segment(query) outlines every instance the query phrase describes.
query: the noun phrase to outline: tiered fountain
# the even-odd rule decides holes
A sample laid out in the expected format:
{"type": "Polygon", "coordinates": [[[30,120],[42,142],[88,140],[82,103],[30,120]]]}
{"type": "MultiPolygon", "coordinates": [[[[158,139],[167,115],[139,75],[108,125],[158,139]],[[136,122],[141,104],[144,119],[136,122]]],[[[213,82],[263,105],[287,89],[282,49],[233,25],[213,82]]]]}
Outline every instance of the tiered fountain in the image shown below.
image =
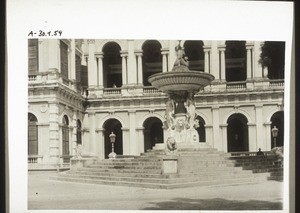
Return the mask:
{"type": "Polygon", "coordinates": [[[194,96],[201,89],[210,84],[214,80],[214,76],[208,73],[204,73],[203,71],[195,71],[189,70],[189,64],[188,60],[180,44],[175,49],[177,54],[177,58],[174,64],[172,71],[153,75],[148,78],[148,80],[154,87],[167,94],[168,94],[168,100],[166,103],[165,121],[164,125],[167,130],[167,139],[163,146],[156,144],[156,148],[166,148],[167,151],[176,151],[178,147],[196,147],[200,146],[198,133],[196,129],[199,125],[196,114],[194,96]]]}

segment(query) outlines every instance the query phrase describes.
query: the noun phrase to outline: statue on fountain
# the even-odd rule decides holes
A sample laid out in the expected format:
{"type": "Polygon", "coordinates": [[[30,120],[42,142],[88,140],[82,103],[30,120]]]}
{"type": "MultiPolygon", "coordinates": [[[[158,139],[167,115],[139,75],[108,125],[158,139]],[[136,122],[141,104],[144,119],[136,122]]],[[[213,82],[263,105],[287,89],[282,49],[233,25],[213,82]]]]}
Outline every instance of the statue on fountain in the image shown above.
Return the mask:
{"type": "Polygon", "coordinates": [[[167,139],[165,143],[167,153],[175,151],[175,144],[178,150],[184,147],[203,147],[207,144],[200,144],[198,131],[195,129],[199,127],[199,122],[197,118],[194,96],[200,89],[208,85],[214,80],[214,76],[208,73],[201,71],[197,71],[189,70],[189,63],[188,59],[185,55],[184,49],[180,45],[180,40],[175,49],[177,57],[173,67],[172,72],[157,73],[149,77],[148,80],[152,85],[168,95],[168,99],[166,103],[165,120],[164,124],[166,137],[167,139]]]}
{"type": "Polygon", "coordinates": [[[180,45],[180,40],[179,43],[175,48],[176,53],[177,57],[174,64],[172,71],[189,71],[189,64],[188,57],[185,56],[185,54],[184,50],[180,45]]]}

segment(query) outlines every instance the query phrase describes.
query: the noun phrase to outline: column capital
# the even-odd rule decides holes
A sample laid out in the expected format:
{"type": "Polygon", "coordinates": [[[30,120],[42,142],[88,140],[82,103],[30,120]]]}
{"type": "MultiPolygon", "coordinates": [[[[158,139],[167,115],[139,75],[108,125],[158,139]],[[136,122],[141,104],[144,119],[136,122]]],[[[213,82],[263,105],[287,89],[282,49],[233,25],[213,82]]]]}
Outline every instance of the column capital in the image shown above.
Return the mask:
{"type": "Polygon", "coordinates": [[[265,122],[264,125],[267,126],[271,126],[272,122],[265,122]]]}
{"type": "Polygon", "coordinates": [[[136,56],[143,56],[143,51],[142,50],[138,50],[134,52],[136,56]]]}
{"type": "Polygon", "coordinates": [[[203,50],[211,50],[211,46],[209,45],[203,45],[203,50]]]}
{"type": "Polygon", "coordinates": [[[121,53],[120,55],[122,58],[127,57],[128,57],[128,53],[121,53]]]}
{"type": "Polygon", "coordinates": [[[208,53],[212,50],[208,48],[207,48],[203,48],[203,52],[206,53],[208,53]]]}
{"type": "Polygon", "coordinates": [[[224,47],[219,47],[218,50],[222,52],[225,52],[226,48],[224,47]]]}
{"type": "Polygon", "coordinates": [[[254,46],[250,45],[247,45],[246,43],[246,50],[250,50],[253,49],[254,46]]]}
{"type": "Polygon", "coordinates": [[[163,55],[166,55],[170,52],[166,51],[161,51],[162,56],[163,55]]]}
{"type": "Polygon", "coordinates": [[[104,53],[102,52],[95,52],[94,54],[96,58],[103,58],[104,57],[104,53]]]}

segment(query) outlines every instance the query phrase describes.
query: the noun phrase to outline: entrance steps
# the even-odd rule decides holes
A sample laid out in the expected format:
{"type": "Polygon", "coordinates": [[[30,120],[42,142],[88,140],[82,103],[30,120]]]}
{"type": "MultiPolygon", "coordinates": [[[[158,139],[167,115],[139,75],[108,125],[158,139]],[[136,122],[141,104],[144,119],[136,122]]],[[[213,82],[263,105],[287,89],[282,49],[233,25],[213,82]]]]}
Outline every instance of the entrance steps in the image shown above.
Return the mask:
{"type": "Polygon", "coordinates": [[[224,153],[212,148],[204,148],[200,149],[196,148],[185,148],[178,150],[178,172],[173,174],[163,174],[163,158],[166,157],[163,150],[149,150],[140,156],[125,158],[109,159],[99,160],[92,164],[65,172],[63,172],[51,177],[51,179],[74,182],[111,185],[134,186],[139,187],[169,189],[176,188],[199,186],[226,185],[248,184],[266,181],[271,178],[275,179],[276,175],[272,177],[273,172],[277,172],[277,170],[275,158],[261,159],[252,158],[257,164],[256,168],[250,159],[232,158],[230,153],[224,153]],[[267,166],[263,167],[264,163],[267,166]]]}

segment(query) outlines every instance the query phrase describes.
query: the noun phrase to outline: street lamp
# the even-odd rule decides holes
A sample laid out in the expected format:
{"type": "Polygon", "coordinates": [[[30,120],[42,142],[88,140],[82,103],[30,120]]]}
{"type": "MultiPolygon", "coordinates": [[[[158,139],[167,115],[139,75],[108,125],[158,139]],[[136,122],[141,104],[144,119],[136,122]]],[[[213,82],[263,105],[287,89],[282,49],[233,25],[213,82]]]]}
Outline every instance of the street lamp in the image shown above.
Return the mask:
{"type": "Polygon", "coordinates": [[[279,130],[275,127],[277,126],[274,126],[271,131],[272,131],[272,135],[274,139],[274,149],[276,146],[276,139],[278,135],[279,130]]]}
{"type": "Polygon", "coordinates": [[[116,137],[116,136],[112,131],[110,135],[109,134],[110,141],[112,145],[112,152],[108,155],[109,159],[115,159],[117,155],[114,151],[114,145],[116,137]]]}

